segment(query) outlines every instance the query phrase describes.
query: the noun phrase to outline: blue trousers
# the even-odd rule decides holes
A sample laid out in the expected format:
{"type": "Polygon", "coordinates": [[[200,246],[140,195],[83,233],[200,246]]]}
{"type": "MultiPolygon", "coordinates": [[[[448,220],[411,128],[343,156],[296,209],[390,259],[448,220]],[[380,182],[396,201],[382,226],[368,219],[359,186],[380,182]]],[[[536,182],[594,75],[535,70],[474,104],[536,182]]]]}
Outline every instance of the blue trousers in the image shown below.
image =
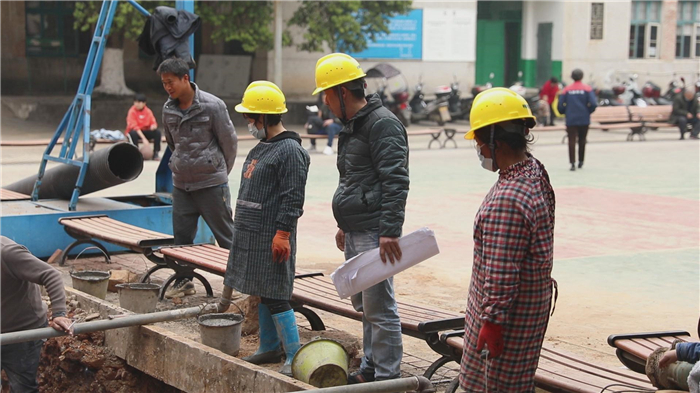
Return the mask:
{"type": "MultiPolygon", "coordinates": [[[[356,311],[363,313],[363,356],[360,369],[364,375],[374,375],[376,380],[386,380],[400,377],[400,365],[403,353],[401,326],[396,303],[394,296],[393,279],[389,278],[351,297],[352,303],[356,311]]],[[[349,259],[365,251],[379,247],[379,237],[378,232],[350,232],[345,234],[345,259],[349,259]]]]}
{"type": "Polygon", "coordinates": [[[22,343],[2,345],[0,350],[2,354],[1,359],[1,367],[5,372],[9,380],[10,389],[11,393],[38,393],[37,372],[40,360],[40,354],[45,340],[37,340],[22,343]]]}

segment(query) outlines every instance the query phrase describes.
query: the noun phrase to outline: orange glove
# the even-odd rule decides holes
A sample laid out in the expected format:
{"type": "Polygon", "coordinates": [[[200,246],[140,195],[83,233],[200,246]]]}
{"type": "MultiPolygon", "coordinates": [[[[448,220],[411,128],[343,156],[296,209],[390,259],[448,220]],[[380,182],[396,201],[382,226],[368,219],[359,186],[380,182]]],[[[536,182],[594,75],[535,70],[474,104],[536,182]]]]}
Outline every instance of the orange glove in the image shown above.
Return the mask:
{"type": "Polygon", "coordinates": [[[486,343],[490,358],[496,358],[501,355],[504,349],[504,342],[502,334],[502,327],[503,326],[486,321],[485,320],[479,332],[476,349],[479,353],[486,343]]]}
{"type": "Polygon", "coordinates": [[[281,263],[285,262],[290,258],[291,248],[289,240],[290,234],[289,232],[278,230],[272,242],[272,247],[273,261],[277,263],[281,263]]]}

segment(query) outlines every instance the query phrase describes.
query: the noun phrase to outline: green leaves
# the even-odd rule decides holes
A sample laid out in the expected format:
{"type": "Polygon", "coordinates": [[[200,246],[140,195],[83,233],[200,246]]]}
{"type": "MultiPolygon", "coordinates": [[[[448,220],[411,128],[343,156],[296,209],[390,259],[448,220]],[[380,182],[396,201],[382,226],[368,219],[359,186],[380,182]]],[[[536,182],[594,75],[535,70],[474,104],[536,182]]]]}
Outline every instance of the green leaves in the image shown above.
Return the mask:
{"type": "MultiPolygon", "coordinates": [[[[136,40],[142,31],[147,17],[141,14],[138,10],[127,2],[119,2],[110,30],[109,38],[110,46],[121,48],[123,43],[124,38],[131,40],[136,40]]],[[[83,31],[90,29],[94,30],[103,3],[99,1],[76,1],[73,15],[75,19],[74,28],[83,31]]],[[[167,6],[174,7],[174,1],[143,1],[138,3],[150,12],[153,12],[157,6],[167,6]]]]}
{"type": "Polygon", "coordinates": [[[352,52],[358,52],[367,48],[366,36],[373,40],[379,33],[388,33],[389,18],[399,14],[407,14],[411,9],[411,1],[304,1],[288,23],[307,29],[303,35],[304,41],[296,47],[301,50],[316,52],[326,51],[323,44],[327,44],[331,51],[352,52]]]}
{"type": "MultiPolygon", "coordinates": [[[[388,33],[389,18],[398,14],[407,14],[411,8],[411,1],[303,1],[288,23],[289,26],[298,26],[304,29],[302,42],[297,45],[298,49],[312,52],[324,51],[326,44],[332,51],[358,52],[367,48],[366,36],[373,40],[379,33],[388,33]]],[[[272,1],[195,1],[195,13],[201,17],[203,22],[214,26],[212,37],[205,38],[217,41],[240,41],[244,50],[253,52],[257,49],[271,49],[273,44],[273,29],[274,7],[272,1]]],[[[122,47],[123,39],[135,40],[142,31],[146,18],[127,2],[120,2],[110,30],[110,46],[122,47]]],[[[74,28],[84,31],[92,29],[97,21],[102,3],[97,1],[77,1],[74,10],[75,23],[74,28]]],[[[174,7],[174,1],[140,1],[141,5],[151,12],[159,5],[174,7]]],[[[293,44],[290,32],[286,30],[283,35],[283,45],[288,46],[293,44]]]]}
{"type": "Polygon", "coordinates": [[[214,27],[214,32],[210,39],[217,41],[228,41],[237,40],[241,42],[244,50],[252,52],[259,48],[266,49],[271,49],[273,44],[273,36],[272,23],[274,11],[273,3],[269,1],[217,1],[197,1],[195,5],[195,11],[202,19],[204,23],[211,23],[214,27]]]}

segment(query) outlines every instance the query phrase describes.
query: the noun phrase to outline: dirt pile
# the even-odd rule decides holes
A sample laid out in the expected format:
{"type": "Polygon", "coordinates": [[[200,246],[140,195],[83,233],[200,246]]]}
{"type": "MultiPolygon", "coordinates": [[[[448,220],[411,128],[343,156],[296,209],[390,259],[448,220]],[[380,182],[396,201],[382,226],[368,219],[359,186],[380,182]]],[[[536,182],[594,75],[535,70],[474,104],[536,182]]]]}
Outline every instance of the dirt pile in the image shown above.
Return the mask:
{"type": "Polygon", "coordinates": [[[60,337],[48,339],[42,351],[38,375],[38,380],[41,392],[52,393],[66,392],[83,393],[124,393],[128,392],[143,393],[176,393],[180,391],[127,365],[123,360],[117,357],[104,347],[104,332],[82,334],[75,337],[60,337]]]}

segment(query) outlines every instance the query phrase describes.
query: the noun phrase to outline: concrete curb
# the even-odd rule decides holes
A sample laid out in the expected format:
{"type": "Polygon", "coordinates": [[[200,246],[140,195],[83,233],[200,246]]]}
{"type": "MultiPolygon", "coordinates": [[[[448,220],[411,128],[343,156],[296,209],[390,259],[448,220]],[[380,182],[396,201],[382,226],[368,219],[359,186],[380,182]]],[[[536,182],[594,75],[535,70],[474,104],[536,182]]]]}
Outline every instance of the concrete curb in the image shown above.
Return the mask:
{"type": "MultiPolygon", "coordinates": [[[[157,326],[141,326],[105,331],[105,346],[113,350],[116,355],[126,361],[131,366],[178,389],[188,392],[209,393],[247,392],[265,392],[276,393],[314,389],[314,387],[285,376],[251,364],[157,326]]],[[[66,296],[75,295],[81,304],[81,308],[99,313],[101,318],[106,318],[110,315],[126,314],[130,312],[105,301],[66,286],[66,296]]]]}

